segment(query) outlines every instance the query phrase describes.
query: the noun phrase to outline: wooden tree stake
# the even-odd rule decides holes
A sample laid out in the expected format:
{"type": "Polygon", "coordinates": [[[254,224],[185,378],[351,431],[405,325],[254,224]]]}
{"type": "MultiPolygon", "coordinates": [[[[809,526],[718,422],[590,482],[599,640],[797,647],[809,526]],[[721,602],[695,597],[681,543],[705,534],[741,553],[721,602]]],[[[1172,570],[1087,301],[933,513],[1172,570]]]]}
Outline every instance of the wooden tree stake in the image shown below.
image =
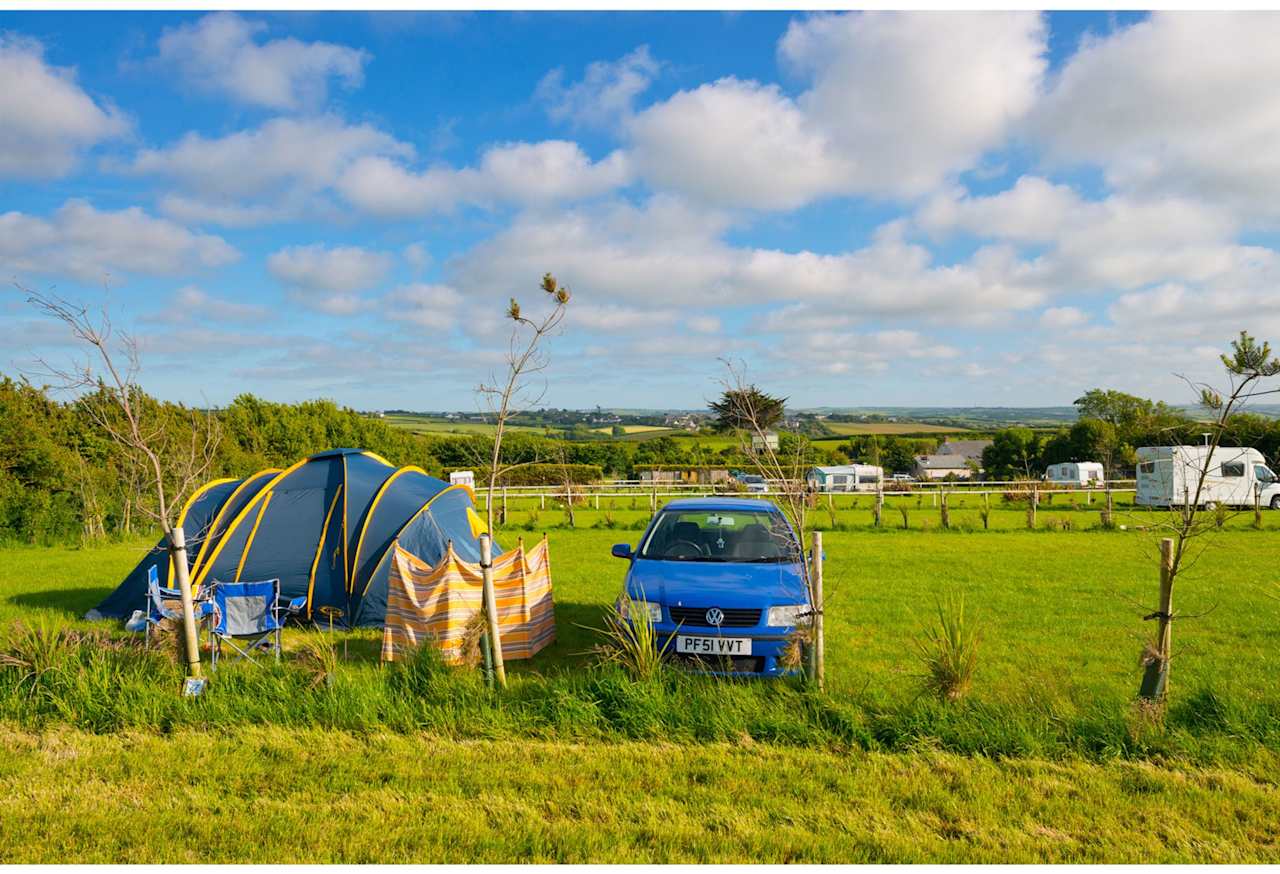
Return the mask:
{"type": "Polygon", "coordinates": [[[825,686],[824,594],[823,569],[823,536],[821,531],[813,531],[813,540],[811,570],[811,598],[813,614],[813,672],[812,677],[820,690],[825,686]]]}
{"type": "Polygon", "coordinates": [[[492,540],[487,532],[480,535],[481,564],[483,585],[483,594],[493,658],[494,671],[500,687],[506,689],[506,680],[492,572],[492,540]]]}
{"type": "Polygon", "coordinates": [[[177,579],[180,595],[188,675],[194,678],[202,677],[197,629],[194,614],[193,597],[190,581],[184,531],[181,526],[176,526],[169,531],[170,546],[173,556],[173,566],[177,579]]]}

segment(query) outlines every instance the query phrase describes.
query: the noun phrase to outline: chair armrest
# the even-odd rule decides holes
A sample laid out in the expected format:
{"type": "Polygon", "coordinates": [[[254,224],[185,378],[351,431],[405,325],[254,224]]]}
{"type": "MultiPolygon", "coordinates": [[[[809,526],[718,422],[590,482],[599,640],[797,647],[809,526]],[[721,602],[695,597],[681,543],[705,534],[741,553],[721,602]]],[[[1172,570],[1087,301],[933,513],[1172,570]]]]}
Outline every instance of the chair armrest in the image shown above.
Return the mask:
{"type": "Polygon", "coordinates": [[[287,610],[291,615],[299,612],[305,608],[307,600],[307,596],[298,596],[288,602],[287,610]]]}

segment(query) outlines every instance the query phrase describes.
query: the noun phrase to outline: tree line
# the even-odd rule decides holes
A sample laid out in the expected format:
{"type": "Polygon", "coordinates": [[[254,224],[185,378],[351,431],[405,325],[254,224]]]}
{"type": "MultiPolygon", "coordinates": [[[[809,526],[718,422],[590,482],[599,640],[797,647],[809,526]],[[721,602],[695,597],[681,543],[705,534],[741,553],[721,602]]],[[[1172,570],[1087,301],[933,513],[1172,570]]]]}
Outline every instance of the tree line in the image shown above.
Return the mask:
{"type": "MultiPolygon", "coordinates": [[[[1005,428],[994,433],[992,445],[983,452],[983,468],[990,479],[1038,478],[1050,464],[1090,461],[1102,463],[1108,477],[1130,476],[1137,464],[1137,447],[1198,444],[1211,425],[1167,404],[1113,390],[1093,389],[1075,401],[1079,419],[1070,427],[1047,432],[1023,428],[1005,428]]],[[[1227,417],[1221,444],[1256,448],[1273,464],[1280,458],[1280,420],[1241,410],[1227,417]]]]}
{"type": "MultiPolygon", "coordinates": [[[[138,535],[152,530],[151,497],[133,458],[114,443],[91,413],[92,395],[59,401],[47,388],[0,375],[0,542],[46,544],[138,535]]],[[[208,476],[242,478],[267,468],[283,468],[311,454],[340,446],[372,450],[397,466],[414,465],[445,479],[451,470],[473,469],[479,479],[487,473],[493,442],[489,435],[420,435],[322,399],[287,405],[244,394],[214,413],[221,435],[208,476]]],[[[634,477],[637,469],[659,464],[746,466],[735,450],[713,452],[697,441],[664,437],[642,442],[575,442],[520,432],[507,433],[503,448],[506,483],[562,485],[565,478],[634,477]]],[[[179,441],[191,432],[191,409],[183,405],[140,395],[134,401],[146,408],[146,420],[179,441]]],[[[814,454],[814,460],[832,461],[830,451],[814,454]]]]}

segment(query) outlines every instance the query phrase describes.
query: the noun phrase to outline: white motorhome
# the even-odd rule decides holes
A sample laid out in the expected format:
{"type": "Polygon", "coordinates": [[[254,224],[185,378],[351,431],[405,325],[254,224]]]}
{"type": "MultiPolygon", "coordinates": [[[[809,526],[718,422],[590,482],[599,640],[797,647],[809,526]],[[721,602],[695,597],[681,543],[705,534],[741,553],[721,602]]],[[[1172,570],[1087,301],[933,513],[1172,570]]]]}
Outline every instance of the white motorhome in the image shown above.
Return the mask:
{"type": "Polygon", "coordinates": [[[812,490],[822,492],[842,492],[873,491],[882,487],[884,479],[883,467],[863,464],[851,464],[836,466],[821,466],[810,469],[807,476],[808,485],[812,490]]]}
{"type": "Polygon", "coordinates": [[[1207,474],[1199,496],[1198,505],[1208,508],[1218,505],[1233,506],[1252,506],[1257,496],[1263,506],[1280,509],[1280,484],[1258,450],[1244,447],[1219,447],[1210,455],[1208,446],[1176,446],[1172,447],[1142,447],[1137,450],[1138,458],[1136,500],[1137,505],[1162,507],[1183,506],[1195,499],[1196,488],[1200,473],[1208,462],[1207,474]]]}
{"type": "Polygon", "coordinates": [[[1105,481],[1104,469],[1101,463],[1095,462],[1071,462],[1051,465],[1046,469],[1045,479],[1049,482],[1086,486],[1091,485],[1103,485],[1105,481]]]}

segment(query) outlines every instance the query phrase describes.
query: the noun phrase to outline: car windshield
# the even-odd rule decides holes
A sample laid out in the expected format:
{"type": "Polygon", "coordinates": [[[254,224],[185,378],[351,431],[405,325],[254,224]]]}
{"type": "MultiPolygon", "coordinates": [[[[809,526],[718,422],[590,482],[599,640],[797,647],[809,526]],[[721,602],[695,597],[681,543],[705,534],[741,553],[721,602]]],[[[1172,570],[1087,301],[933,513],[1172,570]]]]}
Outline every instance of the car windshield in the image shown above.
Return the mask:
{"type": "Polygon", "coordinates": [[[639,558],[673,561],[736,563],[779,563],[799,560],[801,550],[783,516],[779,512],[768,510],[666,510],[660,514],[639,554],[639,558]]]}

